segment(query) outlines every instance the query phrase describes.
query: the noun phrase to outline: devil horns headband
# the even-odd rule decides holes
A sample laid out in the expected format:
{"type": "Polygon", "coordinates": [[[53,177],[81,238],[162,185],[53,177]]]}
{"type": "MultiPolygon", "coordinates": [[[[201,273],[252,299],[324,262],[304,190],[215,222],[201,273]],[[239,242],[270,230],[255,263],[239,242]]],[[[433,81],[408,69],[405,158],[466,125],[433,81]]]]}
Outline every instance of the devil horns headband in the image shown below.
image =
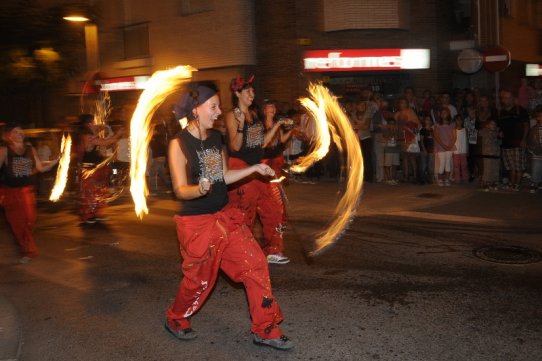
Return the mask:
{"type": "Polygon", "coordinates": [[[240,75],[236,75],[238,76],[232,80],[230,84],[230,88],[232,92],[237,92],[252,86],[252,84],[254,80],[254,75],[253,75],[249,78],[245,80],[240,75]]]}

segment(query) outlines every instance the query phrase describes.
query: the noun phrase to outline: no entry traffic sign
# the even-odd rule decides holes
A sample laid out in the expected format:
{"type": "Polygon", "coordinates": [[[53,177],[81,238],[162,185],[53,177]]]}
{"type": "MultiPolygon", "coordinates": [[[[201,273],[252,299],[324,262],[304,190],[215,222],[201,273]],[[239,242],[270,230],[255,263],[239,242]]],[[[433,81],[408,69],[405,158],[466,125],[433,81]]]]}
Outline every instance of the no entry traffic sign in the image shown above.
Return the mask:
{"type": "Polygon", "coordinates": [[[499,72],[503,71],[510,65],[511,61],[511,56],[510,52],[506,49],[501,46],[487,49],[483,53],[483,66],[486,71],[491,72],[499,72]]]}

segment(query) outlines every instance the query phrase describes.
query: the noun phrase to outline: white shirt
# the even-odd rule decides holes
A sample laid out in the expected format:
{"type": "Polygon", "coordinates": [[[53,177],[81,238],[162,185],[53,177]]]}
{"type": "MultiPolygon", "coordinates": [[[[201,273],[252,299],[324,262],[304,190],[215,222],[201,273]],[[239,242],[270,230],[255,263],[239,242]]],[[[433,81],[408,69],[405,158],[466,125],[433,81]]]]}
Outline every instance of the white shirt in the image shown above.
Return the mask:
{"type": "Polygon", "coordinates": [[[455,149],[452,154],[468,154],[468,145],[466,129],[464,128],[462,129],[455,129],[456,133],[456,136],[455,149]]]}

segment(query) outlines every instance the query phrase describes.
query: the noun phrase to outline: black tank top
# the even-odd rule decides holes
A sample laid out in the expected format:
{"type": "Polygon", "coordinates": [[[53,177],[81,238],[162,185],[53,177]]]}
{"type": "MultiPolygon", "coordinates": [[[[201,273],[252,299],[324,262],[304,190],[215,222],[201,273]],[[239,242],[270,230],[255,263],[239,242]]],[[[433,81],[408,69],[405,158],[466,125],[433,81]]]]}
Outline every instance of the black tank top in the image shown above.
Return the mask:
{"type": "Polygon", "coordinates": [[[260,163],[264,155],[264,150],[263,146],[265,131],[264,124],[255,116],[252,124],[245,122],[243,130],[243,142],[239,151],[232,151],[229,153],[230,157],[238,158],[251,165],[260,163]]]}
{"type": "Polygon", "coordinates": [[[183,216],[215,213],[219,211],[228,203],[227,188],[223,175],[222,152],[224,146],[222,140],[221,134],[216,130],[209,130],[207,139],[202,142],[196,138],[185,128],[181,132],[178,137],[183,153],[187,159],[187,183],[190,185],[196,185],[202,177],[207,178],[211,183],[211,187],[210,192],[203,196],[195,199],[180,201],[180,209],[178,214],[183,216]]]}
{"type": "Polygon", "coordinates": [[[272,159],[280,155],[284,152],[285,148],[284,144],[278,140],[280,135],[277,132],[274,138],[271,142],[271,144],[265,148],[264,149],[264,154],[263,158],[268,159],[272,159]]]}
{"type": "Polygon", "coordinates": [[[104,159],[103,158],[98,150],[96,146],[94,146],[92,150],[88,151],[85,151],[83,155],[82,163],[91,164],[95,165],[100,163],[104,159]]]}
{"type": "Polygon", "coordinates": [[[7,147],[7,164],[4,177],[4,184],[10,187],[20,187],[32,185],[36,184],[36,171],[34,157],[32,150],[32,146],[28,145],[25,145],[25,149],[22,155],[17,154],[9,147],[7,147]]]}

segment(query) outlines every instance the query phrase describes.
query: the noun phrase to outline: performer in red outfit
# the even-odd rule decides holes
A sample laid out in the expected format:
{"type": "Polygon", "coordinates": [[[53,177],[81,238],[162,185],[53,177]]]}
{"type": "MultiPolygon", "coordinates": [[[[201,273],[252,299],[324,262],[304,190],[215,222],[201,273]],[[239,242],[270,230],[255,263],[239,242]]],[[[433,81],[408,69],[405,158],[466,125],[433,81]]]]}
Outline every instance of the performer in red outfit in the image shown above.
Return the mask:
{"type": "Polygon", "coordinates": [[[20,126],[16,124],[8,124],[5,128],[6,147],[0,147],[0,164],[5,166],[5,172],[3,186],[0,191],[0,202],[5,209],[6,218],[19,245],[21,256],[20,263],[27,263],[38,254],[38,249],[33,237],[33,230],[36,220],[36,208],[35,185],[37,172],[44,172],[49,170],[58,163],[58,158],[53,161],[45,162],[40,160],[35,149],[31,145],[24,142],[24,134],[20,126]]]}
{"type": "MultiPolygon", "coordinates": [[[[284,172],[285,158],[283,153],[286,148],[286,145],[291,138],[294,130],[294,120],[289,118],[277,118],[277,113],[276,102],[266,99],[263,108],[264,127],[266,131],[272,131],[275,123],[281,120],[285,123],[275,133],[268,146],[264,150],[264,158],[262,161],[273,169],[277,177],[282,176],[284,172]]],[[[272,189],[272,193],[283,209],[283,215],[282,224],[287,225],[287,214],[285,194],[281,182],[268,183],[272,189]]]]}
{"type": "MultiPolygon", "coordinates": [[[[230,169],[239,169],[262,162],[264,158],[264,148],[268,147],[285,120],[278,120],[267,132],[263,123],[258,117],[256,112],[250,108],[254,99],[254,89],[252,85],[253,77],[246,81],[239,76],[232,80],[230,87],[232,94],[232,102],[235,108],[226,114],[225,120],[229,154],[228,165],[230,169]]],[[[284,212],[283,205],[276,196],[275,191],[268,179],[263,179],[256,175],[230,186],[228,193],[231,205],[240,209],[245,215],[245,221],[249,228],[253,226],[257,213],[262,224],[264,240],[263,249],[267,257],[268,263],[285,264],[291,261],[284,254],[283,226],[284,212]]]]}
{"type": "Polygon", "coordinates": [[[281,311],[272,293],[267,262],[261,249],[244,223],[243,216],[239,209],[228,207],[227,185],[255,173],[269,177],[275,174],[268,165],[258,164],[235,170],[228,169],[220,133],[213,129],[213,123],[221,113],[219,97],[213,89],[200,85],[193,85],[191,90],[176,107],[176,114],[180,117],[187,116],[189,123],[169,145],[169,163],[174,193],[180,200],[180,209],[175,219],[182,258],[183,277],[175,300],[167,311],[165,327],[178,339],[189,340],[197,337],[191,326],[190,317],[200,309],[212,290],[220,269],[233,280],[244,284],[249,304],[254,343],[284,350],[291,349],[294,345],[281,331],[278,325],[283,319],[281,311]]]}
{"type": "Polygon", "coordinates": [[[117,142],[122,136],[124,132],[122,128],[109,138],[102,138],[98,136],[98,129],[94,122],[94,116],[91,114],[82,114],[79,118],[79,124],[74,151],[79,168],[80,174],[78,209],[81,222],[89,224],[93,224],[106,218],[102,213],[107,203],[109,179],[111,168],[108,164],[102,164],[103,158],[97,147],[100,146],[109,146],[117,142]]]}

